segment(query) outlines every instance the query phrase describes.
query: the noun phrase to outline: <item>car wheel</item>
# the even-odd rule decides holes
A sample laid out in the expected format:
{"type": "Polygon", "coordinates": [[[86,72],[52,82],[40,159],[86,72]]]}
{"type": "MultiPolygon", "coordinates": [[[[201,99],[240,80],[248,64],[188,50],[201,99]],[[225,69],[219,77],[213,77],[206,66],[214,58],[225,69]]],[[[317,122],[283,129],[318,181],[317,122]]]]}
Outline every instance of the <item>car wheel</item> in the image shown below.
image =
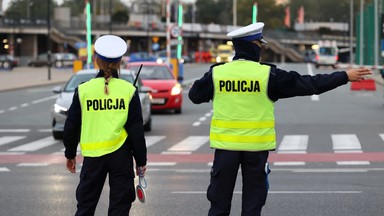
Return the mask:
{"type": "Polygon", "coordinates": [[[146,123],[144,125],[144,131],[151,131],[152,127],[152,121],[151,116],[146,123]]]}
{"type": "Polygon", "coordinates": [[[10,69],[11,68],[11,64],[9,62],[5,61],[4,63],[3,61],[2,67],[5,69],[10,69]]]}
{"type": "Polygon", "coordinates": [[[54,139],[57,140],[62,140],[63,138],[63,132],[55,131],[53,131],[52,134],[54,139]]]}
{"type": "Polygon", "coordinates": [[[177,108],[176,110],[175,108],[175,113],[177,114],[181,114],[182,113],[182,109],[181,108],[177,108]]]}
{"type": "Polygon", "coordinates": [[[55,67],[58,68],[59,68],[63,67],[63,63],[60,61],[56,61],[55,63],[55,67]]]}

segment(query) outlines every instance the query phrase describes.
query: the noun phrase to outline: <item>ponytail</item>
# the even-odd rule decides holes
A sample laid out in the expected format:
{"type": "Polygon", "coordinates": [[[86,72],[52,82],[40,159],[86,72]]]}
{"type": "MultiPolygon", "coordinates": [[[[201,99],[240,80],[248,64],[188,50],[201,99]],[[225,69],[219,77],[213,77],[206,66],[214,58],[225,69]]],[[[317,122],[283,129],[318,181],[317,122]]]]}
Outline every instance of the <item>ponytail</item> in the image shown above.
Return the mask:
{"type": "Polygon", "coordinates": [[[103,71],[104,75],[105,82],[104,89],[104,93],[107,95],[109,95],[109,89],[108,85],[112,77],[112,72],[115,71],[119,70],[120,66],[120,61],[118,62],[107,62],[99,58],[96,58],[96,62],[101,71],[103,71]]]}

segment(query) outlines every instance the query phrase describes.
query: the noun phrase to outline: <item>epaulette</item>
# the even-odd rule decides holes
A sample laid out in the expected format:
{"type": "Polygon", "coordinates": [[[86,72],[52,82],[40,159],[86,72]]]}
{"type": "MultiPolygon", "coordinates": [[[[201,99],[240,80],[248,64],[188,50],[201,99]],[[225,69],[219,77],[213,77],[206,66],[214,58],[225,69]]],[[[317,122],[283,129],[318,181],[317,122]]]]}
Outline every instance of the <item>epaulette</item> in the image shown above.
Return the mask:
{"type": "Polygon", "coordinates": [[[218,66],[226,63],[224,62],[220,63],[217,63],[210,66],[210,70],[211,69],[216,66],[218,66]]]}
{"type": "Polygon", "coordinates": [[[260,62],[260,64],[265,65],[267,65],[271,67],[272,68],[276,68],[276,65],[270,63],[260,62]]]}

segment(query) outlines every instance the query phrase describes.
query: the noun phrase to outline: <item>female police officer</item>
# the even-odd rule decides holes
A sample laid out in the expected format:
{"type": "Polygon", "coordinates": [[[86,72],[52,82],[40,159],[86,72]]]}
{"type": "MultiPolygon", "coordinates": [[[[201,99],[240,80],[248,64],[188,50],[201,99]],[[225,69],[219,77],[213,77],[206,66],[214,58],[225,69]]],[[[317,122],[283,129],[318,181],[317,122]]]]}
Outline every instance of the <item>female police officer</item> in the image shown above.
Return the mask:
{"type": "Polygon", "coordinates": [[[210,131],[210,145],[215,151],[213,166],[211,172],[211,180],[207,193],[207,197],[211,204],[209,215],[230,215],[231,202],[239,166],[241,166],[243,180],[242,201],[242,216],[259,216],[266,200],[268,189],[268,176],[269,170],[267,162],[269,151],[276,149],[276,143],[274,115],[274,102],[281,98],[318,94],[328,91],[345,84],[349,81],[358,81],[364,79],[363,75],[372,74],[368,69],[354,69],[315,76],[303,75],[293,71],[288,72],[269,65],[259,63],[260,58],[261,44],[267,42],[263,39],[262,30],[265,23],[255,23],[228,33],[227,36],[231,37],[235,48],[235,54],[234,61],[224,64],[213,65],[207,73],[200,79],[195,81],[189,92],[189,97],[193,103],[199,104],[205,102],[213,101],[213,113],[210,131]]]}
{"type": "Polygon", "coordinates": [[[76,215],[94,215],[95,211],[107,174],[109,175],[110,195],[110,203],[108,215],[128,215],[132,203],[135,199],[133,161],[133,156],[138,169],[144,174],[146,169],[146,156],[147,152],[143,130],[143,122],[141,112],[141,107],[137,90],[133,85],[126,81],[118,78],[118,73],[122,55],[127,51],[127,45],[121,38],[113,35],[106,35],[97,39],[94,46],[97,55],[96,62],[100,69],[96,77],[82,84],[76,89],[64,128],[65,157],[67,158],[67,168],[70,172],[75,173],[76,165],[76,151],[80,136],[80,146],[84,160],[80,175],[80,181],[76,193],[78,203],[76,215]]]}

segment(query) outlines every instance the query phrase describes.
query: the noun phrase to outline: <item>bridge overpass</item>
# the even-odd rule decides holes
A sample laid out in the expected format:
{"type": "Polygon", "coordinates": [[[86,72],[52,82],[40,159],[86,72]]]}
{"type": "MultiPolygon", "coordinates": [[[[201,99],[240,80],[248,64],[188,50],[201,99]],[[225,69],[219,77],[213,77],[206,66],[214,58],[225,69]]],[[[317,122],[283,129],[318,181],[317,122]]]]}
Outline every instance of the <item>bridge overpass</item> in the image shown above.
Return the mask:
{"type": "MultiPolygon", "coordinates": [[[[310,33],[296,32],[284,30],[269,30],[267,26],[264,30],[265,39],[270,42],[264,46],[266,52],[265,61],[282,62],[299,62],[303,61],[303,52],[319,40],[336,40],[341,48],[349,47],[349,36],[321,35],[314,33],[310,33]]],[[[11,46],[11,50],[5,50],[1,46],[0,53],[10,53],[25,58],[37,56],[37,54],[47,51],[48,43],[48,29],[46,20],[35,20],[32,22],[25,20],[17,20],[5,19],[0,22],[0,38],[2,42],[5,38],[11,46]]],[[[150,51],[155,38],[157,38],[161,48],[165,48],[166,40],[166,27],[165,23],[153,23],[146,25],[136,22],[130,22],[127,24],[114,24],[95,22],[92,25],[92,38],[107,34],[115,34],[121,36],[130,43],[130,51],[150,51]]],[[[207,25],[194,23],[186,23],[182,25],[183,35],[183,49],[185,53],[205,50],[207,51],[211,47],[225,42],[229,39],[226,35],[226,33],[238,27],[232,26],[212,24],[207,25]]],[[[76,52],[76,44],[80,42],[85,42],[86,29],[84,20],[72,18],[70,21],[60,21],[54,20],[51,25],[50,39],[52,46],[52,52],[61,52],[65,50],[76,52]]]]}

